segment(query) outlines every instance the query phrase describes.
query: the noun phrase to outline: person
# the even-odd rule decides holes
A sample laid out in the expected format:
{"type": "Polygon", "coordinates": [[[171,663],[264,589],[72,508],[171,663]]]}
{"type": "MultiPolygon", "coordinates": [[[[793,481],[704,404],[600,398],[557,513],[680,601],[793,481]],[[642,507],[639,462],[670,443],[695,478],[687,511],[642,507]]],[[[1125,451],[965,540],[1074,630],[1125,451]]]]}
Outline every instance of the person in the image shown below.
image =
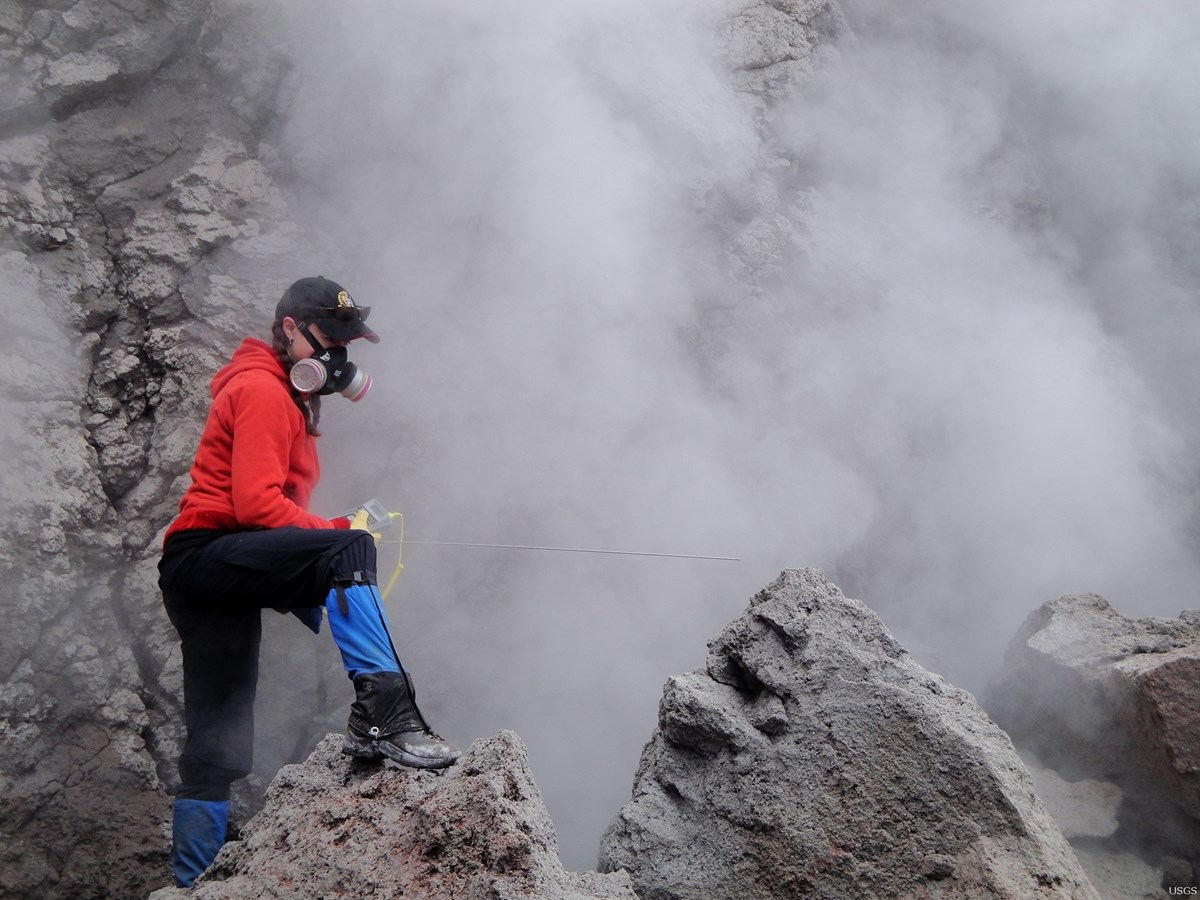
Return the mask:
{"type": "Polygon", "coordinates": [[[159,569],[164,606],[182,644],[186,740],[178,762],[179,784],[173,803],[172,869],[177,886],[188,887],[211,863],[224,842],[229,817],[231,784],[252,770],[254,706],[263,608],[294,612],[313,632],[320,633],[324,613],[355,691],[342,750],[353,757],[435,769],[452,765],[462,753],[431,730],[416,704],[411,675],[398,659],[376,581],[376,543],[363,514],[324,520],[307,509],[320,473],[316,442],[322,397],[336,392],[358,401],[370,387],[370,378],[347,358],[352,340],[380,341],[365,322],[368,314],[339,284],[323,277],[305,277],[288,286],[276,308],[271,343],[247,337],[211,381],[212,402],[179,511],[165,533],[159,569]]]}

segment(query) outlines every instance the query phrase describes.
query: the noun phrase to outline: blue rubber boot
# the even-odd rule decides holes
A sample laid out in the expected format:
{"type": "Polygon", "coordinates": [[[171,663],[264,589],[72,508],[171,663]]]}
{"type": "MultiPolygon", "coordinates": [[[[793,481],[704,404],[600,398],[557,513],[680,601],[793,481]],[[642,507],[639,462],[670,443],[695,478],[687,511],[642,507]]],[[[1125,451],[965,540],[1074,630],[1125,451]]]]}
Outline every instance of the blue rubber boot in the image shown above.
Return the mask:
{"type": "Polygon", "coordinates": [[[231,801],[212,801],[177,798],[174,802],[173,819],[173,844],[171,860],[171,867],[178,887],[190,888],[194,882],[212,863],[225,841],[231,801]]]}

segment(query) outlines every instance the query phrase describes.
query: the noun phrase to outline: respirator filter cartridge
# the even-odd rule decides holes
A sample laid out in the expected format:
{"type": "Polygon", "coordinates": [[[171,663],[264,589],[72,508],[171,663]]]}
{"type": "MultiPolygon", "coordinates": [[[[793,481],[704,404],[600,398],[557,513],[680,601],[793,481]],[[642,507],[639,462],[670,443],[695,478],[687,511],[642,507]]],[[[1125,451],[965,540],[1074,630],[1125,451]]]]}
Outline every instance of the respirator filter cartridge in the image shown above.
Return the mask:
{"type": "Polygon", "coordinates": [[[328,394],[337,392],[353,402],[361,400],[367,393],[372,385],[372,377],[351,362],[340,362],[331,377],[327,362],[315,357],[310,357],[296,361],[292,366],[289,377],[291,384],[297,391],[307,394],[328,394]]]}

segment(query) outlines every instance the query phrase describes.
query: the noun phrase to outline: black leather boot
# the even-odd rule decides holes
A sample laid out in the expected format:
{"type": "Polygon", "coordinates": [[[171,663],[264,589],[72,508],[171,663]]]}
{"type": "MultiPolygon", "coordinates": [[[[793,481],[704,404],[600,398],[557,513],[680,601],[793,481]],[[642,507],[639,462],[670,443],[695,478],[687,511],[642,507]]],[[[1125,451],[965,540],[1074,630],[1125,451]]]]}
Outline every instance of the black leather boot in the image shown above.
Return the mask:
{"type": "Polygon", "coordinates": [[[352,705],[342,752],[363,759],[389,758],[401,764],[419,768],[442,768],[452,765],[461,755],[461,751],[432,731],[427,725],[415,703],[415,694],[408,674],[401,672],[383,672],[361,675],[354,679],[356,698],[352,705]]]}

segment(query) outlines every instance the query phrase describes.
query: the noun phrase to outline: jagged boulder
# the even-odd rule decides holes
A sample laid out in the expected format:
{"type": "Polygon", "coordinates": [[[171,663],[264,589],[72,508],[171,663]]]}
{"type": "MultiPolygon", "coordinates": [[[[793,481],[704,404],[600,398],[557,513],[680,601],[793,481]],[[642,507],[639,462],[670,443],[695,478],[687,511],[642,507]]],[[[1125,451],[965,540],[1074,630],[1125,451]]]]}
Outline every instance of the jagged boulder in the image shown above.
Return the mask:
{"type": "Polygon", "coordinates": [[[1029,616],[1008,647],[1003,670],[994,679],[986,699],[987,709],[1019,745],[1069,780],[1096,779],[1121,785],[1125,798],[1118,814],[1125,834],[1155,846],[1155,853],[1174,853],[1200,860],[1200,693],[1200,611],[1187,610],[1178,618],[1127,619],[1100,596],[1085,593],[1050,601],[1029,616]]]}
{"type": "Polygon", "coordinates": [[[453,900],[534,897],[544,900],[637,900],[626,874],[566,873],[558,859],[556,833],[529,768],[525,746],[515,733],[504,730],[493,738],[476,741],[457,764],[442,774],[352,761],[340,753],[341,736],[329,735],[304,763],[283,768],[268,790],[264,809],[243,828],[240,840],[230,842],[191,892],[170,888],[154,892],[152,900],[274,898],[347,896],[364,900],[403,897],[453,900]]]}
{"type": "Polygon", "coordinates": [[[669,679],[661,702],[658,727],[644,751],[631,799],[608,829],[601,846],[601,871],[626,868],[642,898],[735,898],[904,896],[1019,898],[1096,896],[1066,841],[1034,793],[1030,777],[1005,734],[988,719],[971,696],[918,666],[865,604],[847,598],[816,569],[787,570],[710,644],[706,669],[669,679]]]}

